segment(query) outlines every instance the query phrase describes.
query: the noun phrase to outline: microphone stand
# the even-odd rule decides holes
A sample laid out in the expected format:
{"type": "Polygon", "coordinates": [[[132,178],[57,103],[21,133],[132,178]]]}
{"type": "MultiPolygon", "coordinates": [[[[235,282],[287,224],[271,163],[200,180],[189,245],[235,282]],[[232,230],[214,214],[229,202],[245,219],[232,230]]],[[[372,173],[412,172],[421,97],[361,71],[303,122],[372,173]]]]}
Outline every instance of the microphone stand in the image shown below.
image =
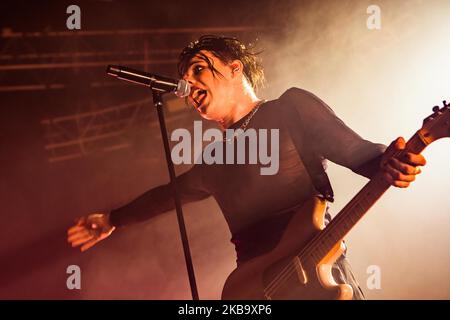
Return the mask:
{"type": "Polygon", "coordinates": [[[177,188],[176,177],[172,160],[164,116],[162,93],[152,88],[153,100],[154,105],[157,110],[164,147],[166,160],[170,177],[170,183],[173,193],[179,228],[180,232],[188,275],[193,300],[199,300],[194,271],[185,225],[178,187],[177,188]]]}

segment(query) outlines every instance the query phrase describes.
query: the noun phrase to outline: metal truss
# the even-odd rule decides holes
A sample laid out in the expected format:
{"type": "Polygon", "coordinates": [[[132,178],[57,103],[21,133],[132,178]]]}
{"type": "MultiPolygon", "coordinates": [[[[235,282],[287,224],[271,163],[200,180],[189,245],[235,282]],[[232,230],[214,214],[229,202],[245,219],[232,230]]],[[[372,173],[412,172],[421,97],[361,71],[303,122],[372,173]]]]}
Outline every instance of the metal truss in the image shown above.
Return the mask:
{"type": "MultiPolygon", "coordinates": [[[[136,101],[113,106],[94,111],[42,120],[41,123],[45,128],[46,133],[45,135],[46,143],[44,147],[48,154],[48,161],[51,163],[82,157],[90,154],[94,152],[109,151],[113,151],[129,147],[133,144],[128,136],[133,128],[150,126],[156,128],[157,124],[151,115],[150,108],[152,103],[151,98],[147,98],[136,101]]],[[[173,101],[168,101],[168,106],[169,116],[167,119],[168,124],[180,121],[184,116],[184,112],[179,112],[179,106],[173,101]]]]}
{"type": "MultiPolygon", "coordinates": [[[[241,27],[143,29],[133,30],[50,31],[22,32],[4,28],[0,34],[0,94],[45,91],[49,100],[48,106],[55,106],[54,91],[61,91],[58,95],[63,104],[59,110],[74,110],[72,104],[90,104],[86,96],[98,97],[100,92],[108,94],[110,88],[113,95],[116,89],[127,90],[125,83],[105,77],[99,79],[100,70],[111,64],[135,66],[144,70],[170,75],[177,60],[179,49],[188,42],[205,33],[229,34],[246,36],[268,28],[241,27]]],[[[130,147],[134,140],[130,135],[137,126],[158,126],[150,111],[151,98],[134,101],[127,101],[122,104],[87,110],[81,106],[80,111],[61,116],[50,116],[40,122],[45,129],[45,141],[44,146],[50,163],[59,162],[83,157],[92,153],[119,150],[130,147]]],[[[180,121],[187,116],[184,112],[169,112],[167,122],[180,121]]],[[[127,96],[126,90],[121,96],[127,96]]],[[[101,104],[98,99],[96,105],[101,104]]]]}

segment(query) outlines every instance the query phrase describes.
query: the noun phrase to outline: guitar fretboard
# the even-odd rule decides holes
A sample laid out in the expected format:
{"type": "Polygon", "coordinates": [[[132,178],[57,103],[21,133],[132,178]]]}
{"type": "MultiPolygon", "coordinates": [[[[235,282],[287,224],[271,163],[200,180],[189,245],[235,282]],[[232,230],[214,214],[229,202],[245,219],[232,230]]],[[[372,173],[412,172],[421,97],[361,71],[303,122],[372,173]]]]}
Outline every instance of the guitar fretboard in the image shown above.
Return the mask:
{"type": "MultiPolygon", "coordinates": [[[[303,263],[312,266],[317,265],[338,242],[342,240],[347,233],[353,228],[364,215],[384,193],[390,186],[383,178],[379,172],[372,178],[340,212],[336,216],[327,226],[325,229],[318,233],[302,251],[298,256],[303,263]]],[[[405,151],[418,154],[427,146],[420,137],[419,131],[407,142],[405,151]]],[[[393,156],[400,156],[404,151],[398,151],[393,156]]]]}

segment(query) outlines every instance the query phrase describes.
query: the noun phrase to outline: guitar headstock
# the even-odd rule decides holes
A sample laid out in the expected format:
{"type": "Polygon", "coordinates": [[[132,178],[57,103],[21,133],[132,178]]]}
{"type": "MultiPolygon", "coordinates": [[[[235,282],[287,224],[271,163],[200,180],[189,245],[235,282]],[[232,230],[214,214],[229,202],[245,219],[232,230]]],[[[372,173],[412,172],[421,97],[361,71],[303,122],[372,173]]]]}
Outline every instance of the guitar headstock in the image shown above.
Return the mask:
{"type": "Polygon", "coordinates": [[[424,119],[422,128],[418,131],[427,144],[429,144],[436,140],[446,137],[450,137],[450,103],[447,103],[444,99],[443,103],[443,107],[435,106],[433,108],[433,114],[424,119]]]}

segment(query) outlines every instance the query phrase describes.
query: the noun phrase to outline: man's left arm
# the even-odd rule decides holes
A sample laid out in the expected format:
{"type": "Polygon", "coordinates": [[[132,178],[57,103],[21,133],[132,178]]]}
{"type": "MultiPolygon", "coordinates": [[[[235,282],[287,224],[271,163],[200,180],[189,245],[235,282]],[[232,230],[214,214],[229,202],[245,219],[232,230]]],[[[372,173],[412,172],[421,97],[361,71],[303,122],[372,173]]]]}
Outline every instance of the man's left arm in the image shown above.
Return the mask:
{"type": "Polygon", "coordinates": [[[401,157],[394,157],[394,152],[405,149],[405,141],[402,137],[395,140],[388,147],[365,140],[351,129],[321,100],[310,92],[295,87],[286,92],[285,97],[289,99],[291,105],[295,105],[301,120],[301,126],[305,135],[307,142],[312,144],[313,149],[327,159],[344,166],[361,175],[370,178],[381,169],[385,180],[397,187],[407,187],[420,172],[419,166],[424,166],[426,162],[422,154],[403,153],[401,157]]]}

